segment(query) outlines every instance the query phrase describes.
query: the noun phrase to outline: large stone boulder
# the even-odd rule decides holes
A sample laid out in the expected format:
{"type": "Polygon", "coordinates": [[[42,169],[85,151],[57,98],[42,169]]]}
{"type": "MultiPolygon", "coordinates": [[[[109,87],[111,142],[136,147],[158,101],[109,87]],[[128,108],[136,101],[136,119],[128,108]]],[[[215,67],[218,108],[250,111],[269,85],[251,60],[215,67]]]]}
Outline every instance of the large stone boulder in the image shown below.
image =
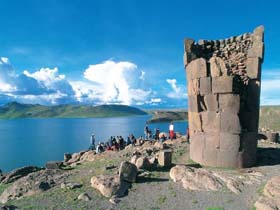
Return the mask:
{"type": "Polygon", "coordinates": [[[119,171],[119,176],[121,180],[129,182],[134,182],[136,181],[137,173],[137,169],[136,165],[133,164],[127,161],[123,161],[120,166],[119,171]]]}
{"type": "Polygon", "coordinates": [[[5,203],[10,200],[17,199],[18,199],[24,196],[28,196],[40,193],[49,189],[59,184],[64,181],[65,175],[62,170],[42,170],[37,172],[31,173],[26,176],[19,179],[6,189],[3,192],[0,196],[0,203],[5,203]]]}
{"type": "Polygon", "coordinates": [[[130,186],[130,185],[128,182],[122,181],[118,175],[114,176],[107,176],[102,175],[98,176],[93,176],[91,179],[91,186],[97,190],[104,196],[108,198],[112,197],[113,196],[121,197],[123,196],[130,186]]]}
{"type": "Polygon", "coordinates": [[[22,177],[26,176],[31,173],[42,169],[35,166],[24,166],[26,167],[19,168],[12,171],[4,176],[3,177],[1,183],[5,184],[13,182],[17,180],[22,177]]]}
{"type": "Polygon", "coordinates": [[[71,164],[75,163],[79,161],[86,151],[82,151],[78,153],[73,153],[71,157],[72,158],[68,160],[67,163],[67,164],[71,164]]]}
{"type": "Polygon", "coordinates": [[[278,177],[274,177],[268,181],[264,188],[263,195],[257,200],[255,204],[256,210],[279,210],[280,208],[280,176],[276,176],[278,177]]]}

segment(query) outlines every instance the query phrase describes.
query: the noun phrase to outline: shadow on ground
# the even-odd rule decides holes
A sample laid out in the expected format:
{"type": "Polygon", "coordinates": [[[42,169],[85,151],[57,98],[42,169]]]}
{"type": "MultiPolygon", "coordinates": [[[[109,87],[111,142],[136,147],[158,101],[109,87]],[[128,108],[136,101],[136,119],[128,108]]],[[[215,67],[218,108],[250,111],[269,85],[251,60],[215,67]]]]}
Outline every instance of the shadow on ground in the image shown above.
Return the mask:
{"type": "Polygon", "coordinates": [[[266,166],[279,165],[280,163],[280,148],[258,148],[257,153],[257,166],[266,166]]]}
{"type": "Polygon", "coordinates": [[[137,179],[137,183],[143,183],[158,182],[165,182],[170,180],[166,178],[160,178],[146,177],[138,177],[137,179]]]}

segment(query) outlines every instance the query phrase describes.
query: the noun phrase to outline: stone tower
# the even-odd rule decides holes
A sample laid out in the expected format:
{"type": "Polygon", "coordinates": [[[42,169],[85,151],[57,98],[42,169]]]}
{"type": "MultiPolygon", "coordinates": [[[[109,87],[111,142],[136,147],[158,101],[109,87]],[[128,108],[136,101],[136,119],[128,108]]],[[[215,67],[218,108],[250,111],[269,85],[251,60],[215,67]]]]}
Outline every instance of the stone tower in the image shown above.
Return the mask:
{"type": "Polygon", "coordinates": [[[201,40],[197,43],[191,39],[185,39],[184,51],[184,63],[187,75],[188,88],[188,109],[190,136],[191,140],[190,147],[190,156],[192,160],[206,166],[223,167],[249,167],[255,164],[256,160],[257,139],[258,129],[260,98],[261,65],[263,61],[264,51],[264,26],[259,26],[251,33],[247,33],[222,40],[201,40]]]}

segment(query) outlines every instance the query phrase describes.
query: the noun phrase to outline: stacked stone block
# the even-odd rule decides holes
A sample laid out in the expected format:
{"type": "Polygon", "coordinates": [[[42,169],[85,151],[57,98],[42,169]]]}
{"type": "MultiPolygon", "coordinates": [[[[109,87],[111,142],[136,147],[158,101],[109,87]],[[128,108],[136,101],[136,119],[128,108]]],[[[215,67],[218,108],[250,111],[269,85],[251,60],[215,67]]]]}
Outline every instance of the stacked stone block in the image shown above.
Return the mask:
{"type": "Polygon", "coordinates": [[[190,157],[195,161],[203,165],[223,167],[248,167],[253,165],[256,161],[257,138],[259,114],[260,93],[261,63],[263,62],[264,46],[264,28],[261,26],[255,29],[253,33],[246,33],[239,36],[235,36],[222,40],[201,40],[197,43],[191,39],[186,39],[185,44],[184,63],[187,75],[188,88],[188,111],[190,136],[191,140],[190,151],[190,157]]]}

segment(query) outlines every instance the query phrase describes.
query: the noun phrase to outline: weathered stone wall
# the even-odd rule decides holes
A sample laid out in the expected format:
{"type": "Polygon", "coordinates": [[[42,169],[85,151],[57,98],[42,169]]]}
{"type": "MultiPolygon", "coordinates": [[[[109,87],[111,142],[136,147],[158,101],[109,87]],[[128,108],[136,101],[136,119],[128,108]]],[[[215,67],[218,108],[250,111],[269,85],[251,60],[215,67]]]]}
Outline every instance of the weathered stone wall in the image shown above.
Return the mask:
{"type": "Polygon", "coordinates": [[[239,36],[235,36],[222,40],[201,40],[197,43],[191,39],[185,39],[185,44],[184,63],[187,74],[188,90],[188,97],[189,125],[191,142],[190,147],[190,157],[195,161],[203,165],[225,167],[248,167],[253,165],[256,161],[257,138],[259,114],[260,93],[261,63],[263,62],[264,48],[264,28],[261,26],[255,29],[253,33],[246,33],[239,36]]]}

